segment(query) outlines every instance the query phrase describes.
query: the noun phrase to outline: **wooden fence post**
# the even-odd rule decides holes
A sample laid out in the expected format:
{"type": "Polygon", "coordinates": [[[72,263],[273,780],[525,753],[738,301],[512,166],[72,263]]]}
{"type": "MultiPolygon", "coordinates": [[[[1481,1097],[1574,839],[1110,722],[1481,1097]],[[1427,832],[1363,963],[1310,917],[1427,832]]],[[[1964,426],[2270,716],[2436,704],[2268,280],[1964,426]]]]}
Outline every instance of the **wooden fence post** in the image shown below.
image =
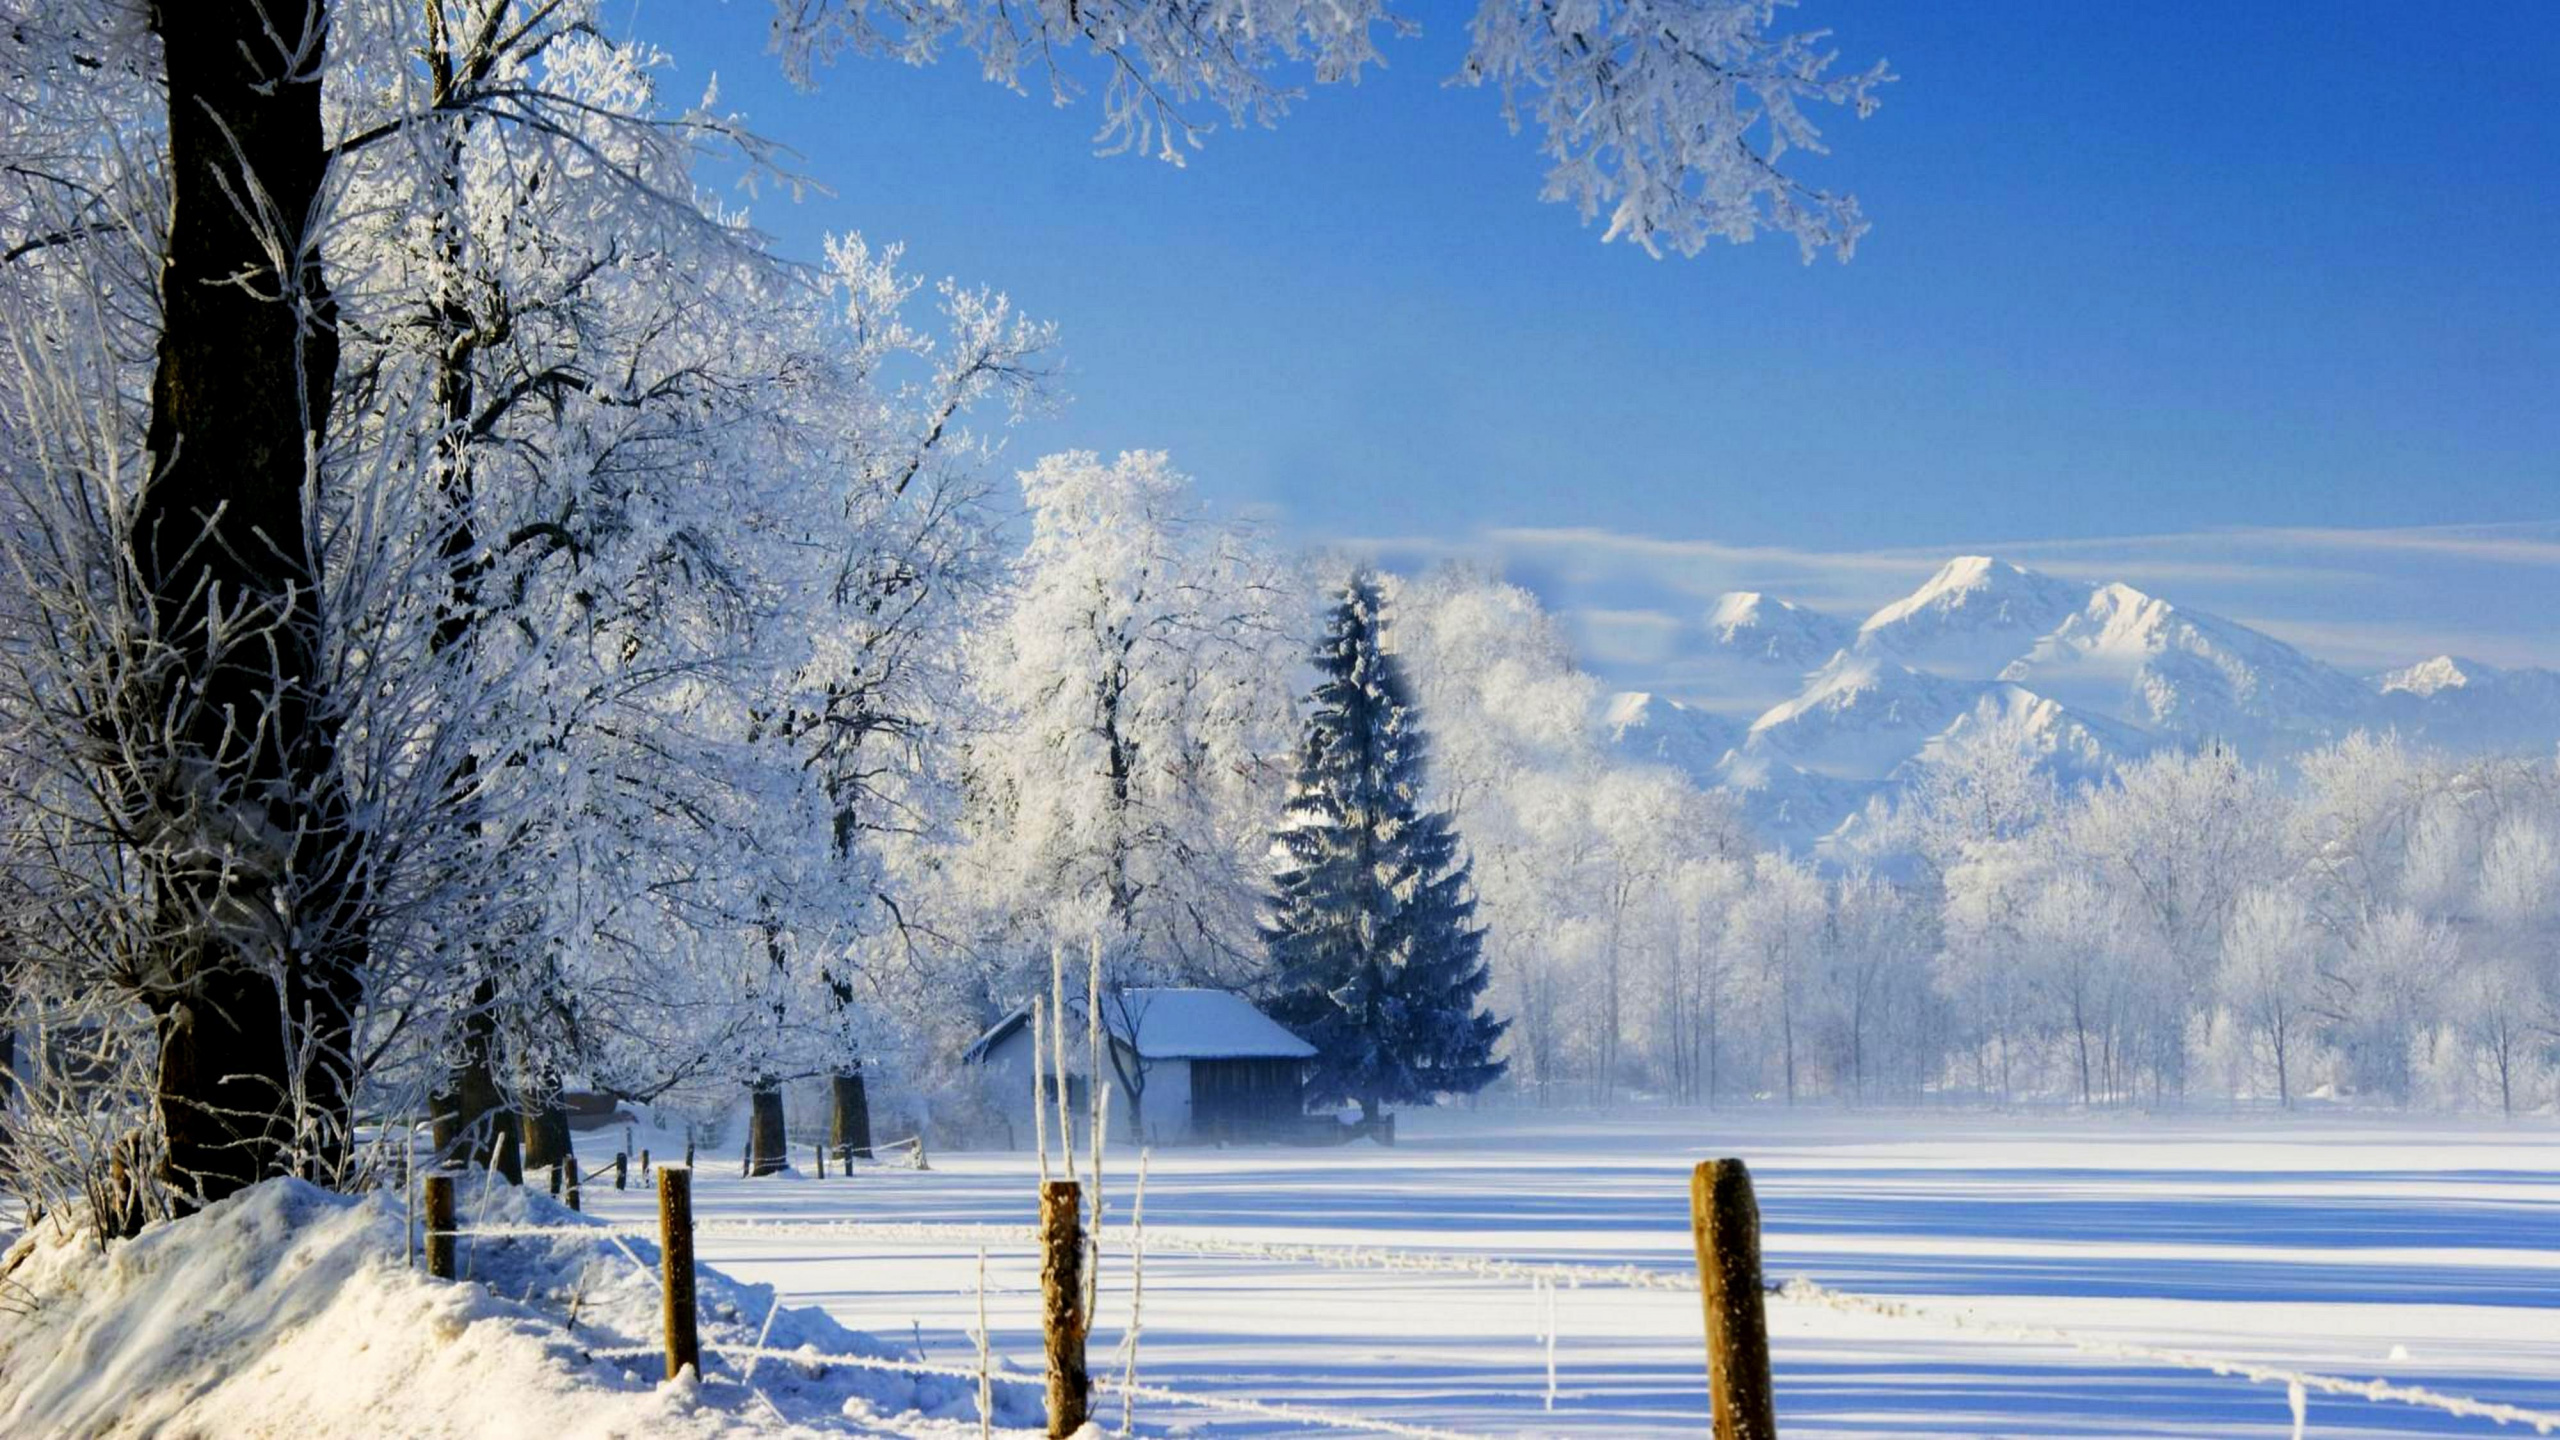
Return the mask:
{"type": "Polygon", "coordinates": [[[617,1191],[627,1189],[628,1167],[629,1156],[627,1151],[617,1153],[615,1160],[615,1177],[614,1184],[617,1191]]]}
{"type": "Polygon", "coordinates": [[[667,1167],[658,1170],[658,1187],[662,1259],[663,1325],[668,1379],[675,1379],[686,1367],[694,1367],[698,1378],[700,1355],[697,1324],[693,1228],[690,1204],[690,1168],[667,1167]]]}
{"type": "Polygon", "coordinates": [[[644,1146],[639,1153],[639,1173],[644,1182],[648,1180],[650,1176],[651,1166],[650,1151],[644,1146]]]}
{"type": "Polygon", "coordinates": [[[822,1140],[813,1142],[813,1151],[815,1162],[815,1178],[823,1180],[826,1176],[826,1144],[822,1140]]]}
{"type": "Polygon", "coordinates": [[[435,1278],[450,1280],[456,1277],[455,1212],[454,1176],[440,1171],[424,1178],[424,1248],[428,1273],[435,1278]]]}
{"type": "Polygon", "coordinates": [[[1739,1158],[1698,1163],[1693,1175],[1691,1194],[1694,1242],[1703,1298],[1714,1435],[1720,1440],[1775,1440],[1776,1433],[1761,1272],[1758,1207],[1747,1168],[1739,1158]]]}
{"type": "Polygon", "coordinates": [[[1041,1277],[1047,1365],[1046,1390],[1048,1433],[1052,1440],[1063,1440],[1084,1426],[1088,1417],[1089,1383],[1086,1365],[1086,1317],[1082,1310],[1084,1248],[1082,1235],[1080,1186],[1072,1181],[1044,1181],[1040,1195],[1040,1237],[1043,1253],[1041,1277]]]}
{"type": "Polygon", "coordinates": [[[582,1210],[579,1168],[575,1157],[572,1153],[564,1156],[563,1163],[566,1173],[565,1199],[569,1208],[574,1211],[582,1210]]]}

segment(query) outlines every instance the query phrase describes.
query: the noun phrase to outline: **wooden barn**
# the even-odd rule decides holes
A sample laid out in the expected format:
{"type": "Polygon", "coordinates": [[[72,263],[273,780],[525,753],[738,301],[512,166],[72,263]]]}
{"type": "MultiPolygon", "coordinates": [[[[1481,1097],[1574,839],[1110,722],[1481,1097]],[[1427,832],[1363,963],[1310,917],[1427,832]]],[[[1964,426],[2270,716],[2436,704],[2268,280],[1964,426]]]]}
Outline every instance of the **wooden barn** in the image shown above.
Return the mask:
{"type": "MultiPolygon", "coordinates": [[[[1110,1088],[1111,1136],[1163,1143],[1283,1138],[1304,1128],[1303,1072],[1315,1049],[1229,990],[1136,987],[1103,996],[1108,1055],[1101,1069],[1110,1088]]],[[[992,1027],[966,1050],[964,1060],[997,1072],[994,1087],[1013,1126],[1013,1144],[1028,1149],[1033,1136],[1031,1011],[1025,1005],[992,1027]]],[[[1069,1108],[1081,1137],[1090,1107],[1089,1043],[1083,996],[1070,999],[1066,1063],[1069,1108]]],[[[1054,1078],[1048,1096],[1055,1104],[1054,1078]]]]}

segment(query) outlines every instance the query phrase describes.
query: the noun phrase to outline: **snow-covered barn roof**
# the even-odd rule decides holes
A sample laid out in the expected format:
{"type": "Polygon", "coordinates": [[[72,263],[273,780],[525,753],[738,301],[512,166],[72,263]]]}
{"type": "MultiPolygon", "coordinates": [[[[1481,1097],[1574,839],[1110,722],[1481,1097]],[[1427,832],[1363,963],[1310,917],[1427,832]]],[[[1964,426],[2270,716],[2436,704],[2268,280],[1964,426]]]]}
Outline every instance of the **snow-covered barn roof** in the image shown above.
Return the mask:
{"type": "MultiPolygon", "coordinates": [[[[1313,1047],[1271,1019],[1242,996],[1224,990],[1193,988],[1133,988],[1103,999],[1105,1027],[1115,1039],[1145,1059],[1308,1058],[1316,1053],[1313,1047]]],[[[1012,1012],[969,1047],[963,1058],[976,1062],[1029,1022],[1028,1005],[1012,1012]]],[[[1069,1045],[1081,1052],[1083,1021],[1070,1021],[1069,1045]]],[[[1069,1003],[1081,1015],[1084,997],[1076,996],[1069,1003]]]]}

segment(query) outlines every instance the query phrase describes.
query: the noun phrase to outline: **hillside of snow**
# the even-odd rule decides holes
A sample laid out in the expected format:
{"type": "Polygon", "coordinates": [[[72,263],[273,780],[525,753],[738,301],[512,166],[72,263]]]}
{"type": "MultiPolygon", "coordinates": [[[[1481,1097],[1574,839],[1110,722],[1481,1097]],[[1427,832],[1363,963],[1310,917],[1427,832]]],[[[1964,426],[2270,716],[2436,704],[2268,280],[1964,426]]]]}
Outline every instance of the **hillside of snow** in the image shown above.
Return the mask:
{"type": "Polygon", "coordinates": [[[2028,741],[2066,783],[2083,782],[2160,747],[2228,743],[2256,762],[2275,763],[2358,730],[2395,731],[2412,742],[2460,753],[2547,753],[2560,744],[2560,672],[2501,668],[2443,655],[2376,676],[2352,676],[2252,627],[2122,585],[2068,581],[1984,555],[1951,559],[1918,588],[1855,623],[1754,591],[1721,595],[1705,617],[1703,658],[1681,678],[1696,691],[1674,697],[1634,692],[1608,698],[1599,721],[1608,740],[1631,758],[1672,765],[1737,795],[1766,838],[1799,849],[1813,848],[1871,800],[1941,758],[1960,736],[1997,718],[2028,741]]]}
{"type": "Polygon", "coordinates": [[[1646,692],[1624,692],[1608,697],[1601,718],[1602,731],[1621,752],[1651,763],[1668,764],[1695,774],[1710,773],[1742,735],[1741,727],[1723,717],[1646,692]]]}
{"type": "Polygon", "coordinates": [[[1709,611],[1707,629],[1711,643],[1723,653],[1802,671],[1818,666],[1851,639],[1851,627],[1835,618],[1758,592],[1730,592],[1719,597],[1709,611]]]}
{"type": "MultiPolygon", "coordinates": [[[[373,1437],[691,1437],[979,1433],[973,1384],[827,1365],[824,1354],[897,1358],[898,1353],[810,1308],[778,1308],[771,1287],[742,1285],[707,1267],[698,1270],[703,1344],[753,1345],[771,1317],[765,1346],[809,1357],[759,1366],[751,1387],[715,1355],[709,1381],[662,1382],[656,1247],[607,1238],[600,1224],[521,1188],[458,1186],[464,1224],[591,1228],[596,1234],[463,1239],[463,1281],[437,1281],[404,1263],[404,1213],[396,1196],[347,1197],[290,1179],[269,1181],[186,1219],[158,1223],[101,1251],[87,1233],[41,1223],[12,1249],[0,1319],[0,1433],[19,1436],[290,1436],[297,1440],[373,1437]],[[647,1349],[640,1357],[602,1358],[597,1351],[647,1349]]],[[[1014,1426],[1037,1424],[1033,1398],[1011,1385],[998,1390],[999,1418],[1014,1426]]]]}
{"type": "Polygon", "coordinates": [[[1912,594],[1879,609],[1858,627],[1856,647],[1861,653],[1886,657],[1915,669],[1957,678],[1988,679],[2074,613],[2084,602],[2090,589],[1983,556],[1952,559],[1912,594]]]}

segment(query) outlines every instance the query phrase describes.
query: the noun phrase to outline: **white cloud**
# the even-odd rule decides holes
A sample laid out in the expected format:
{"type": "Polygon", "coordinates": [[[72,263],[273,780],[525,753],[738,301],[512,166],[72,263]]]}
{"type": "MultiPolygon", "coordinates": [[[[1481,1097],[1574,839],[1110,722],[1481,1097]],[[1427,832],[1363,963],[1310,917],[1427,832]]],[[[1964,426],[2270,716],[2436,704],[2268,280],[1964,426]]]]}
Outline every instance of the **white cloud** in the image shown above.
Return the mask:
{"type": "Polygon", "coordinates": [[[1484,564],[1537,591],[1573,624],[1590,662],[1615,683],[1680,693],[1706,599],[1729,590],[1758,590],[1854,621],[1906,592],[1954,554],[1989,554],[2081,581],[2130,583],[2186,607],[2225,615],[2264,630],[2334,664],[2360,671],[2403,665],[2445,651],[2496,663],[2560,666],[2560,584],[2540,572],[2560,568],[2560,522],[2531,525],[2409,528],[2267,527],[1831,551],[1576,527],[1496,528],[1454,537],[1411,536],[1351,542],[1389,565],[1416,568],[1452,558],[1484,564]]]}

